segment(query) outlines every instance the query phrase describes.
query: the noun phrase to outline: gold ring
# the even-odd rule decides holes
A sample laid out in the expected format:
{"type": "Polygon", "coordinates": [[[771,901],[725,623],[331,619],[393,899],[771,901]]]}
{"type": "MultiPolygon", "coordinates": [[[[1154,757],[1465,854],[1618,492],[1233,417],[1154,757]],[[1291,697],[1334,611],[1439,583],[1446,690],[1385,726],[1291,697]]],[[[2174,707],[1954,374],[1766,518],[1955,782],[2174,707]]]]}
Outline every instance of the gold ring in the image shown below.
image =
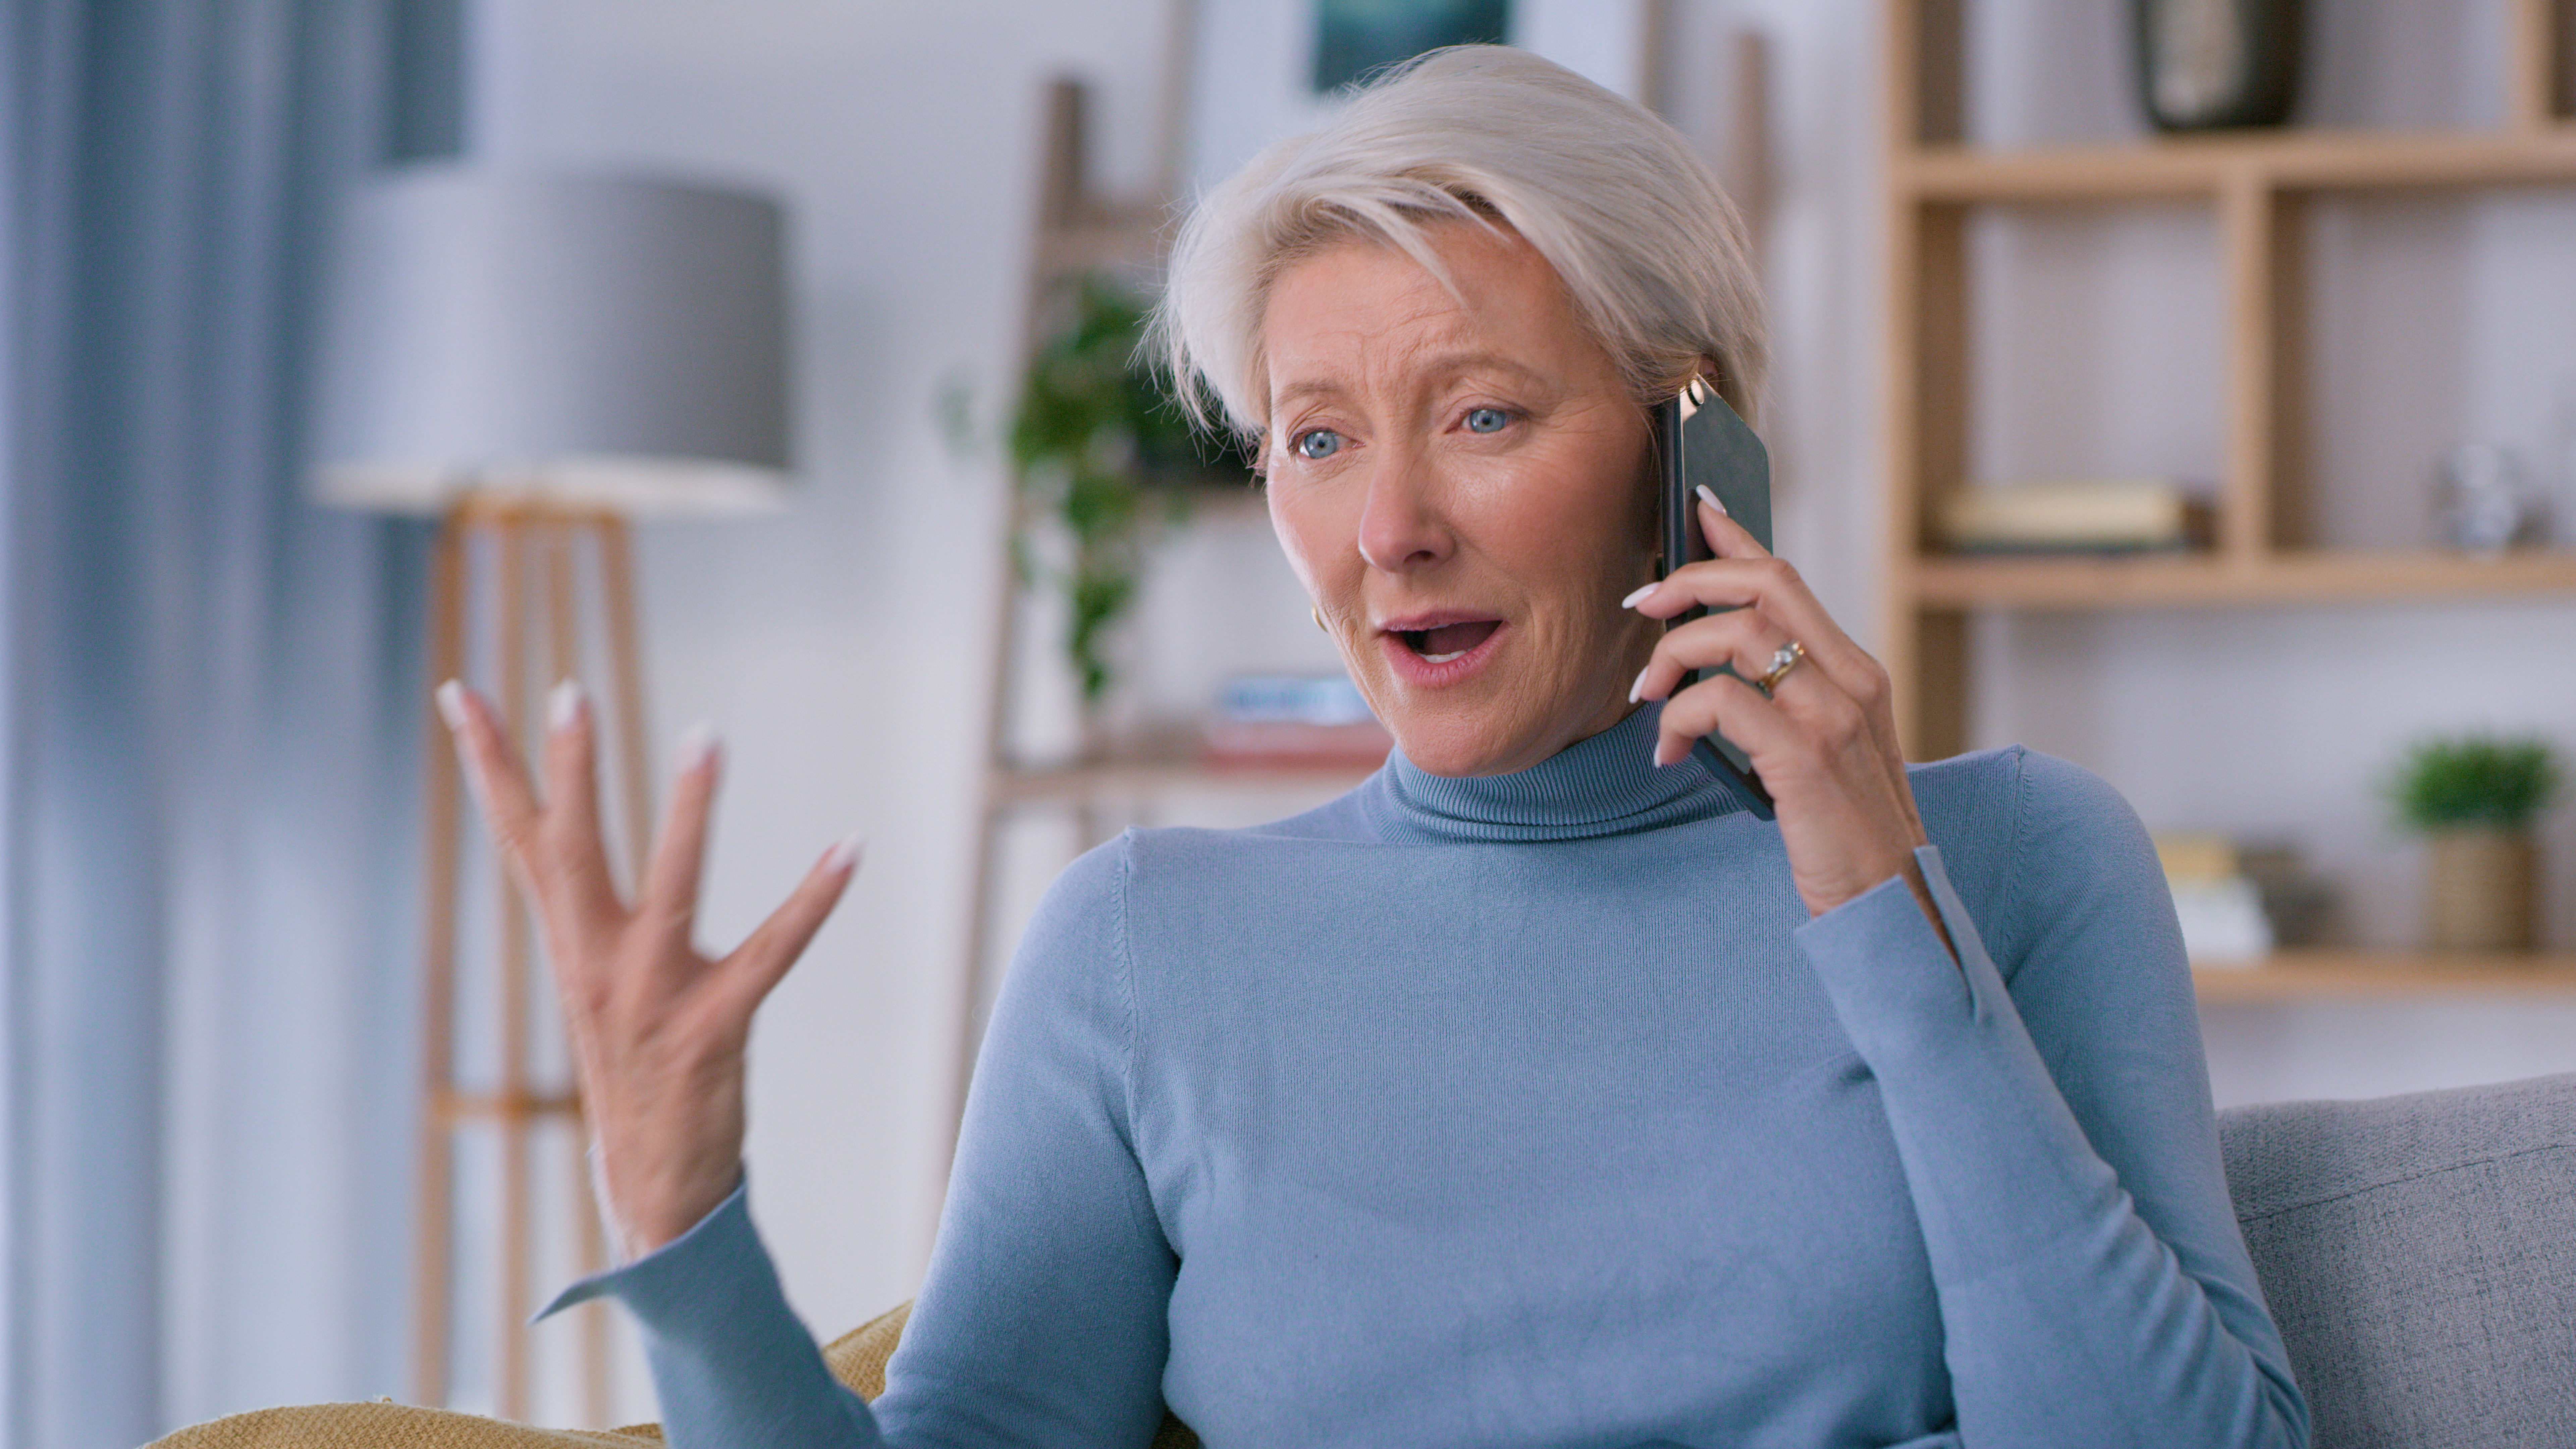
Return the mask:
{"type": "Polygon", "coordinates": [[[1795,669],[1805,656],[1806,651],[1798,641],[1792,639],[1774,652],[1769,670],[1751,683],[1767,697],[1773,694],[1777,685],[1795,669]]]}

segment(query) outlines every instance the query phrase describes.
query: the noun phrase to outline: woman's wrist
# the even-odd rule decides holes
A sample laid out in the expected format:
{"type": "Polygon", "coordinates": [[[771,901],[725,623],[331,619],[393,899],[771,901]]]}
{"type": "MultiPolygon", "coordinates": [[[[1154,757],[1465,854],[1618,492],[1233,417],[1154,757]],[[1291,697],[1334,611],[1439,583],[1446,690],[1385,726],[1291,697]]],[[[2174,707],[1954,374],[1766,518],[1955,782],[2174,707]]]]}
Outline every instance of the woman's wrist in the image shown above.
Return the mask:
{"type": "Polygon", "coordinates": [[[724,1204],[740,1186],[744,1170],[738,1152],[675,1172],[647,1173],[644,1181],[623,1180],[605,1147],[595,1144],[590,1152],[594,1187],[613,1250],[621,1264],[639,1259],[685,1235],[724,1204]]]}

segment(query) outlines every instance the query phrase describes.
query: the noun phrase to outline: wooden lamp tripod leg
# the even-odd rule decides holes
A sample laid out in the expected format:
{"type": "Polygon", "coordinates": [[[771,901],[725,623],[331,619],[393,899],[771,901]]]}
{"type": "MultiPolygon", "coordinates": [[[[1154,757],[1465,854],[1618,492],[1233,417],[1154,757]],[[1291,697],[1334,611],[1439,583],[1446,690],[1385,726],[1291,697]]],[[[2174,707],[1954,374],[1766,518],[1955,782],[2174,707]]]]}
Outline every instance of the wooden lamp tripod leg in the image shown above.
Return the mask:
{"type": "MultiPolygon", "coordinates": [[[[413,1399],[423,1405],[442,1406],[447,1397],[453,1192],[454,1009],[460,830],[459,772],[442,720],[424,692],[424,892],[423,915],[424,1016],[423,1057],[425,1116],[419,1150],[414,1291],[413,1399]]],[[[433,551],[429,691],[462,674],[463,662],[466,521],[453,510],[442,521],[433,551]]]]}
{"type": "MultiPolygon", "coordinates": [[[[582,1274],[604,1268],[608,1251],[586,1166],[587,1126],[577,1092],[539,1092],[533,1080],[537,1014],[530,912],[506,869],[495,869],[499,1081],[491,1094],[464,1092],[456,1079],[456,1031],[463,848],[462,785],[457,760],[433,706],[424,739],[424,1121],[419,1153],[412,1379],[415,1402],[438,1407],[449,1398],[456,1262],[456,1131],[468,1121],[491,1123],[500,1147],[499,1260],[496,1266],[495,1410],[504,1418],[525,1419],[531,1407],[532,1375],[527,1327],[536,1261],[532,1156],[540,1120],[558,1121],[567,1129],[573,1170],[574,1248],[582,1274]]],[[[495,701],[505,727],[533,760],[543,688],[581,673],[583,617],[579,546],[586,535],[596,554],[607,659],[598,715],[603,741],[614,749],[628,868],[640,873],[649,844],[651,796],[631,550],[623,521],[611,515],[540,516],[467,504],[444,517],[433,556],[429,673],[431,690],[466,671],[472,553],[478,538],[488,538],[495,701]]],[[[613,1413],[609,1321],[602,1304],[584,1305],[579,1361],[582,1414],[603,1427],[613,1413]]]]}
{"type": "MultiPolygon", "coordinates": [[[[497,860],[500,1064],[498,1125],[501,1157],[501,1246],[497,1300],[498,1385],[495,1409],[501,1418],[524,1421],[528,1414],[529,1382],[526,1323],[531,1272],[529,1149],[529,923],[526,905],[505,865],[497,860]]],[[[524,750],[531,737],[531,692],[528,686],[530,633],[525,583],[529,526],[525,518],[510,516],[498,524],[498,709],[510,738],[524,750]]]]}

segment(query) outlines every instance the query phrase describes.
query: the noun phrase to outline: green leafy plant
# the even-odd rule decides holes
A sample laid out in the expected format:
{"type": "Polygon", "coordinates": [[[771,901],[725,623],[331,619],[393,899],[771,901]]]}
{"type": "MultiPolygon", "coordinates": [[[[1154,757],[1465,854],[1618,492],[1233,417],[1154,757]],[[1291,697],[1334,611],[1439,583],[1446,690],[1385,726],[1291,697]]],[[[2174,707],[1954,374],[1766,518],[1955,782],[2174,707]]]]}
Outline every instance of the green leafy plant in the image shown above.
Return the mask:
{"type": "Polygon", "coordinates": [[[2387,792],[2403,825],[2422,833],[2475,828],[2514,830],[2526,828],[2553,800],[2561,782],[2558,764],[2548,743],[2536,737],[2506,739],[2488,734],[2448,738],[2428,738],[2412,744],[2387,782],[2387,792]]]}
{"type": "Polygon", "coordinates": [[[1053,517],[1070,542],[1070,557],[1057,580],[1069,604],[1065,647],[1087,701],[1100,699],[1114,680],[1103,650],[1106,631],[1134,604],[1147,545],[1159,528],[1184,519],[1193,489],[1226,479],[1247,481],[1250,462],[1233,442],[1205,439],[1139,355],[1147,308],[1133,293],[1103,278],[1086,278],[1064,296],[1064,321],[1031,360],[1007,439],[1023,502],[1021,531],[1014,538],[1015,561],[1025,581],[1037,576],[1026,525],[1034,518],[1053,517]]]}

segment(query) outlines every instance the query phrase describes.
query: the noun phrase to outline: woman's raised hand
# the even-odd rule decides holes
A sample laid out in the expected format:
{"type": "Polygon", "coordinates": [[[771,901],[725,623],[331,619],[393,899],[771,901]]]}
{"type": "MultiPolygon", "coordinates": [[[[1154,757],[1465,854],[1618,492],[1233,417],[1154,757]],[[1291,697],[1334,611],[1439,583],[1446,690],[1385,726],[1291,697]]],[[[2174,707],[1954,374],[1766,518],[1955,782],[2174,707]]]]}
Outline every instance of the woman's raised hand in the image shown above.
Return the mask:
{"type": "Polygon", "coordinates": [[[1821,914],[1891,878],[1904,878],[1937,929],[1940,921],[1912,852],[1927,841],[1906,776],[1885,670],[1838,627],[1791,566],[1773,557],[1702,490],[1698,518],[1715,558],[1686,565],[1632,601],[1640,614],[1666,620],[1696,605],[1729,609],[1665,632],[1633,689],[1633,698],[1666,698],[1655,754],[1659,766],[1682,759],[1700,736],[1718,732],[1745,751],[1772,796],[1795,883],[1811,915],[1821,914]],[[1794,640],[1804,653],[1767,695],[1749,682],[1771,671],[1776,653],[1794,640]],[[1731,664],[1742,678],[1720,674],[1673,693],[1687,671],[1731,664]]]}
{"type": "Polygon", "coordinates": [[[731,1194],[739,1177],[745,1126],[745,1056],[752,1013],[798,958],[842,895],[858,861],[856,836],[830,847],[784,904],[730,954],[714,959],[696,949],[692,933],[708,818],[721,763],[714,736],[694,731],[682,749],[670,800],[632,903],[623,900],[610,876],[598,822],[593,716],[579,687],[567,681],[549,697],[542,800],[489,704],[453,681],[437,692],[485,820],[537,911],[570,1034],[582,1098],[594,1137],[596,1175],[623,1259],[637,1257],[681,1235],[731,1194]]]}

